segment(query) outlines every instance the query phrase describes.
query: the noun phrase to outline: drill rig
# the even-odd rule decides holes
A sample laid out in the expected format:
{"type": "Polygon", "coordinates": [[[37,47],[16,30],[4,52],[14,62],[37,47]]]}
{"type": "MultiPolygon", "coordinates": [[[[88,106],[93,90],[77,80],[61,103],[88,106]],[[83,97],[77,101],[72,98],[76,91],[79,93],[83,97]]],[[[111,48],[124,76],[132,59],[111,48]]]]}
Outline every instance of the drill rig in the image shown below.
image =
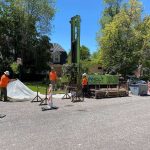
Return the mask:
{"type": "Polygon", "coordinates": [[[80,24],[81,20],[79,15],[75,15],[77,16],[72,17],[70,22],[71,26],[71,64],[73,69],[71,77],[71,80],[72,84],[76,84],[74,85],[79,86],[81,83],[81,73],[80,58],[80,24]]]}
{"type": "Polygon", "coordinates": [[[64,76],[67,76],[68,78],[68,86],[66,86],[66,93],[63,98],[67,98],[68,95],[68,98],[71,98],[68,94],[71,90],[74,91],[75,91],[76,95],[74,98],[72,98],[72,101],[77,100],[78,101],[82,100],[80,98],[82,92],[81,91],[81,72],[80,55],[80,24],[81,20],[79,15],[75,15],[77,16],[72,17],[70,21],[71,27],[71,61],[70,65],[65,65],[63,66],[63,70],[64,76]]]}

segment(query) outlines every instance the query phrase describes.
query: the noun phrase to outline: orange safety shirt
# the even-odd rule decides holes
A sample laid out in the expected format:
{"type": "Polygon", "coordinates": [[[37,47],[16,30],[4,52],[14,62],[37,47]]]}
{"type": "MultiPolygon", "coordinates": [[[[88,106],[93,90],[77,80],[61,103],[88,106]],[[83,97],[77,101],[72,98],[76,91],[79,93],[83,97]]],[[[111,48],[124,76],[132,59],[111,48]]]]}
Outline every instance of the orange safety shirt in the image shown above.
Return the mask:
{"type": "Polygon", "coordinates": [[[2,75],[0,82],[0,87],[7,87],[8,84],[10,80],[9,77],[4,74],[5,75],[2,75]]]}
{"type": "Polygon", "coordinates": [[[55,71],[51,71],[49,74],[49,79],[53,81],[56,81],[57,79],[57,75],[55,71]]]}
{"type": "Polygon", "coordinates": [[[88,84],[88,79],[87,78],[83,78],[82,80],[82,84],[83,86],[88,84]]]}

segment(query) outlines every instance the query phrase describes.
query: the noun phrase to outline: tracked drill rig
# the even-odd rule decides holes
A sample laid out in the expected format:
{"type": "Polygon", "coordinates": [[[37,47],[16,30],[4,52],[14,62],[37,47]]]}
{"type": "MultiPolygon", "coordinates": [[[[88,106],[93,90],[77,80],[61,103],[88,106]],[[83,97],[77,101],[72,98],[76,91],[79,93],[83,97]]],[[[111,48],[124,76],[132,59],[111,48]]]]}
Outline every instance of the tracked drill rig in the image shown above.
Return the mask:
{"type": "Polygon", "coordinates": [[[80,58],[80,24],[81,20],[79,15],[75,15],[77,16],[72,17],[70,22],[71,26],[71,63],[73,71],[72,70],[71,79],[71,83],[77,86],[79,86],[81,83],[81,73],[80,58]]]}
{"type": "Polygon", "coordinates": [[[72,97],[72,101],[81,101],[80,97],[82,92],[81,91],[81,72],[80,55],[80,24],[81,20],[79,15],[75,15],[77,16],[72,17],[70,21],[71,27],[71,63],[69,64],[63,65],[63,72],[64,76],[63,77],[67,76],[67,83],[65,95],[64,94],[63,98],[71,98],[68,94],[71,91],[76,93],[74,97],[73,95],[72,97]]]}

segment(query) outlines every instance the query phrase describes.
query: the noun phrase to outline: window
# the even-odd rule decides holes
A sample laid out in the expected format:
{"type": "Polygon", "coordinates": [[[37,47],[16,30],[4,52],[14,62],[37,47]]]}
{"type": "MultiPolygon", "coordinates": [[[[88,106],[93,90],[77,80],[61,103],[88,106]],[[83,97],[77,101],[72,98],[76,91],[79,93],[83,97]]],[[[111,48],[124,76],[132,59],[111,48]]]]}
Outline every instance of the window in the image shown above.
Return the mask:
{"type": "Polygon", "coordinates": [[[60,54],[58,53],[54,53],[53,56],[53,63],[60,63],[60,54]]]}

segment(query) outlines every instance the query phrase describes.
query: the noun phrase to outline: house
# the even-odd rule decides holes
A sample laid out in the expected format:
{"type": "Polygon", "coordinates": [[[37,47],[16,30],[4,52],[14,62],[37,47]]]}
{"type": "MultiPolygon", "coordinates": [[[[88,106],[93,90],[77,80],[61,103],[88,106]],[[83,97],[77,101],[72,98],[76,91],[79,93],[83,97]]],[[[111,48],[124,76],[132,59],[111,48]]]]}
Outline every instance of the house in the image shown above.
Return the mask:
{"type": "Polygon", "coordinates": [[[59,77],[62,76],[62,65],[66,63],[67,59],[67,53],[59,44],[55,43],[51,44],[54,46],[50,49],[51,55],[51,60],[50,67],[54,67],[56,72],[57,72],[57,74],[59,77]]]}
{"type": "Polygon", "coordinates": [[[51,63],[54,64],[61,64],[62,65],[66,63],[67,57],[67,53],[59,44],[55,43],[53,43],[53,47],[50,49],[51,55],[51,63]]]}

